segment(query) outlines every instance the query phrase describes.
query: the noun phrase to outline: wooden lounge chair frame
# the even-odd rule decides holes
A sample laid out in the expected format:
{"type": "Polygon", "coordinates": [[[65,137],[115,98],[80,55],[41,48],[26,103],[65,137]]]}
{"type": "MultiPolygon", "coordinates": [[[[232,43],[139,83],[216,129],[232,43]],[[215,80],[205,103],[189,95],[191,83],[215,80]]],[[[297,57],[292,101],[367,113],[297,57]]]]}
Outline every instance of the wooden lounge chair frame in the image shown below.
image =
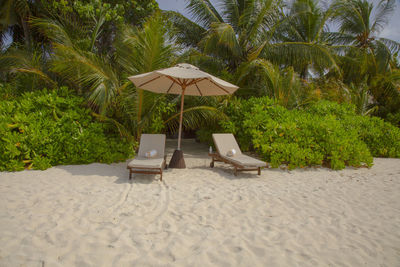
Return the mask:
{"type": "Polygon", "coordinates": [[[216,152],[211,152],[208,154],[211,158],[210,168],[214,168],[215,162],[223,162],[232,165],[234,168],[234,175],[237,176],[238,171],[257,171],[259,176],[261,173],[261,168],[267,167],[265,163],[257,159],[247,156],[242,153],[238,144],[235,138],[232,134],[226,133],[214,133],[212,136],[216,148],[216,152]],[[241,155],[254,161],[246,165],[246,162],[241,162],[233,157],[231,158],[223,155],[229,153],[230,149],[234,149],[238,155],[241,155]]]}
{"type": "Polygon", "coordinates": [[[132,173],[145,174],[160,174],[160,181],[162,181],[163,169],[167,169],[166,159],[167,155],[165,153],[165,135],[157,134],[142,134],[140,141],[139,150],[137,154],[138,156],[144,158],[146,151],[150,151],[152,149],[157,148],[158,152],[163,156],[162,162],[160,168],[160,165],[154,167],[150,166],[129,166],[129,162],[127,168],[129,171],[129,180],[132,180],[132,173]],[[155,138],[153,140],[150,138],[155,138]],[[162,143],[159,142],[162,140],[162,143]]]}
{"type": "Polygon", "coordinates": [[[129,180],[133,179],[132,178],[132,174],[134,173],[143,174],[160,174],[160,181],[162,181],[163,171],[163,169],[167,169],[166,159],[167,155],[164,155],[164,158],[163,163],[161,168],[145,168],[139,167],[141,168],[127,166],[127,169],[129,169],[129,180]]]}
{"type": "Polygon", "coordinates": [[[258,171],[258,175],[261,175],[261,168],[263,167],[248,167],[235,163],[224,158],[219,155],[219,153],[215,152],[216,153],[211,153],[207,154],[212,158],[211,164],[210,162],[210,167],[213,168],[215,164],[215,162],[222,162],[233,165],[234,169],[234,175],[237,176],[237,173],[241,171],[252,171],[256,170],[258,171]]]}

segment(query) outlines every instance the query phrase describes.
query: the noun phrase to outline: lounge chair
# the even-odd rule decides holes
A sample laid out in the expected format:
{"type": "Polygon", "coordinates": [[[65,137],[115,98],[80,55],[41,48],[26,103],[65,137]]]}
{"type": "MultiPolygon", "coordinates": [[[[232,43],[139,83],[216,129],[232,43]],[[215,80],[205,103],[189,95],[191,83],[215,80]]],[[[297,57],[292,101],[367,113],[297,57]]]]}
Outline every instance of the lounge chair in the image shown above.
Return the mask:
{"type": "Polygon", "coordinates": [[[238,171],[243,171],[258,170],[258,175],[262,174],[261,173],[261,168],[266,167],[266,162],[261,161],[246,155],[242,154],[242,153],[233,135],[231,134],[214,134],[212,135],[216,149],[216,152],[212,153],[208,153],[212,160],[209,167],[214,168],[214,162],[218,161],[230,164],[234,166],[234,173],[236,177],[238,171]],[[233,156],[232,152],[236,152],[233,156]]]}
{"type": "Polygon", "coordinates": [[[138,154],[136,158],[135,158],[128,164],[127,169],[129,169],[129,179],[133,178],[132,177],[132,173],[151,174],[160,174],[160,179],[162,182],[162,177],[163,169],[166,168],[166,163],[165,146],[166,136],[163,134],[142,134],[140,140],[140,144],[138,154]],[[156,151],[155,155],[149,155],[150,153],[156,151]]]}

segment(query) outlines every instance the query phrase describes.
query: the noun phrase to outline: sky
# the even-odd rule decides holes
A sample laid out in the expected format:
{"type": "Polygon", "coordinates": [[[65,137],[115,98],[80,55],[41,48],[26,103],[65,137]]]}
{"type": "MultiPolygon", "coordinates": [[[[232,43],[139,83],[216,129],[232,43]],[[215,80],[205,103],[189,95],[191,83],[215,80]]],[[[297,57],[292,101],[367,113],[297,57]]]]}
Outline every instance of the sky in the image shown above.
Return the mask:
{"type": "MultiPolygon", "coordinates": [[[[400,43],[400,0],[396,0],[396,9],[392,14],[390,18],[389,22],[386,26],[381,32],[380,37],[388,38],[396,41],[400,43]]],[[[159,3],[159,7],[164,10],[170,10],[177,11],[188,17],[190,17],[188,13],[185,9],[186,3],[185,5],[185,0],[155,0],[159,3]]],[[[211,0],[214,4],[216,1],[211,0]]]]}

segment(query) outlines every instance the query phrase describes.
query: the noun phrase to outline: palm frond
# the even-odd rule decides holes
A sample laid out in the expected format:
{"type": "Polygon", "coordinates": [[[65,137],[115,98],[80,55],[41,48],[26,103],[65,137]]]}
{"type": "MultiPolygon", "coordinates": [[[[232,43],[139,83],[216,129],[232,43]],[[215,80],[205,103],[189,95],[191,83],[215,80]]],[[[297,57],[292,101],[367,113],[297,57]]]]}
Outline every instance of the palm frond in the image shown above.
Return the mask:
{"type": "Polygon", "coordinates": [[[57,87],[57,84],[44,70],[42,55],[37,49],[32,52],[26,50],[14,48],[10,48],[6,53],[0,55],[0,70],[11,73],[22,73],[34,75],[47,84],[51,88],[57,87]]]}
{"type": "MultiPolygon", "coordinates": [[[[261,32],[265,30],[266,26],[264,23],[268,13],[274,12],[274,0],[262,0],[257,3],[254,1],[255,6],[253,7],[254,11],[252,12],[244,12],[243,18],[247,16],[246,21],[248,21],[246,27],[245,26],[246,32],[246,38],[245,36],[246,44],[250,41],[254,41],[261,32]]],[[[251,9],[249,7],[246,11],[251,9]]]]}
{"type": "Polygon", "coordinates": [[[207,72],[216,76],[221,77],[226,80],[231,80],[230,77],[226,77],[229,73],[227,69],[224,61],[217,57],[211,56],[193,49],[188,50],[177,57],[176,62],[178,63],[185,62],[194,65],[207,72]]]}
{"type": "Polygon", "coordinates": [[[214,54],[214,53],[222,55],[227,58],[231,57],[238,58],[242,56],[242,51],[237,39],[236,33],[235,32],[231,25],[224,23],[213,23],[209,31],[202,41],[203,48],[205,53],[214,54]]]}
{"type": "MultiPolygon", "coordinates": [[[[125,27],[121,35],[117,38],[116,47],[116,59],[119,64],[127,75],[131,75],[148,72],[158,69],[168,67],[175,59],[173,55],[177,48],[169,42],[163,17],[159,14],[155,14],[146,21],[142,28],[125,27]]],[[[142,130],[148,126],[151,122],[152,116],[156,109],[156,103],[162,96],[133,87],[128,86],[121,91],[127,100],[122,103],[124,111],[132,119],[127,122],[136,129],[136,135],[139,136],[142,130]]]]}
{"type": "Polygon", "coordinates": [[[249,62],[243,63],[238,69],[236,76],[235,81],[240,87],[244,86],[247,82],[248,77],[255,73],[261,74],[257,69],[262,71],[264,81],[266,81],[266,86],[273,89],[276,78],[279,74],[279,69],[270,62],[262,59],[258,59],[249,62]]]}
{"type": "MultiPolygon", "coordinates": [[[[200,128],[203,125],[207,123],[210,124],[214,123],[215,124],[220,120],[226,118],[226,115],[221,112],[221,111],[214,107],[206,106],[198,106],[185,109],[184,108],[183,115],[182,125],[184,129],[191,129],[191,130],[200,128]]],[[[166,119],[164,123],[170,132],[177,132],[179,127],[179,123],[180,113],[177,113],[172,116],[166,119]]]]}
{"type": "Polygon", "coordinates": [[[374,106],[370,101],[371,97],[369,93],[369,89],[366,83],[365,82],[358,85],[354,85],[352,82],[349,87],[350,101],[352,104],[356,106],[356,110],[357,114],[364,115],[362,116],[368,115],[376,111],[378,107],[379,106],[374,106]]]}
{"type": "MultiPolygon", "coordinates": [[[[384,108],[388,112],[398,112],[398,107],[400,103],[400,70],[393,70],[390,75],[384,74],[386,75],[379,74],[375,76],[372,80],[370,85],[369,90],[380,108],[384,108]]],[[[382,112],[382,110],[379,111],[382,112]]]]}
{"type": "Polygon", "coordinates": [[[366,1],[360,0],[335,0],[332,7],[335,9],[334,19],[339,25],[339,32],[346,33],[356,35],[363,32],[367,32],[369,27],[369,17],[371,13],[372,9],[372,5],[366,1]]]}
{"type": "Polygon", "coordinates": [[[241,85],[245,88],[249,86],[261,91],[261,95],[266,95],[277,100],[282,105],[289,108],[299,107],[305,104],[308,100],[309,95],[302,85],[297,73],[294,72],[293,68],[289,68],[281,70],[275,65],[265,60],[259,59],[246,63],[242,64],[238,70],[236,78],[237,84],[241,85]],[[261,83],[261,87],[257,88],[261,83]]]}
{"type": "Polygon", "coordinates": [[[208,28],[212,23],[219,22],[221,23],[224,22],[222,17],[220,15],[217,10],[212,4],[209,0],[186,0],[187,3],[186,8],[197,23],[198,23],[203,27],[204,27],[208,28]]]}
{"type": "Polygon", "coordinates": [[[277,63],[283,64],[297,68],[298,71],[301,71],[304,67],[311,63],[315,68],[322,69],[326,68],[328,69],[332,68],[338,70],[339,68],[337,64],[334,56],[332,52],[331,47],[323,44],[302,42],[287,42],[285,43],[279,43],[271,45],[265,50],[268,58],[277,63]]]}
{"type": "Polygon", "coordinates": [[[326,32],[323,37],[326,41],[328,44],[343,45],[350,45],[355,44],[356,40],[356,39],[353,35],[349,34],[342,33],[338,32],[326,32]]]}
{"type": "Polygon", "coordinates": [[[117,48],[117,56],[120,63],[131,75],[138,73],[148,72],[157,69],[163,68],[169,65],[173,59],[171,56],[176,49],[173,45],[167,43],[166,28],[165,28],[163,19],[160,14],[156,14],[156,15],[148,19],[144,24],[142,29],[126,27],[124,32],[119,38],[119,45],[117,48]]]}
{"type": "Polygon", "coordinates": [[[376,42],[380,42],[384,45],[385,45],[392,55],[393,55],[400,52],[400,43],[396,41],[390,39],[384,38],[380,38],[376,40],[378,41],[376,42]]]}
{"type": "Polygon", "coordinates": [[[51,70],[74,82],[83,86],[89,93],[89,100],[91,104],[95,109],[99,109],[102,114],[104,114],[116,95],[119,84],[118,74],[115,73],[114,69],[107,59],[89,52],[77,50],[72,47],[61,44],[54,44],[55,55],[52,64],[51,70]]]}
{"type": "MultiPolygon", "coordinates": [[[[71,32],[68,31],[67,27],[60,22],[52,19],[35,18],[30,20],[30,22],[32,26],[38,28],[40,32],[50,39],[53,42],[67,46],[71,46],[72,47],[76,44],[74,39],[71,38],[71,32]]],[[[80,27],[76,27],[76,31],[79,31],[80,27]]]]}
{"type": "Polygon", "coordinates": [[[130,141],[134,141],[134,137],[131,135],[130,131],[125,128],[125,126],[120,123],[116,120],[100,114],[93,112],[91,114],[100,121],[103,122],[108,123],[116,127],[121,137],[125,137],[126,138],[130,141]]]}
{"type": "Polygon", "coordinates": [[[245,4],[246,1],[228,0],[222,0],[220,5],[223,9],[222,11],[222,15],[224,19],[225,22],[228,23],[234,27],[236,32],[239,28],[240,18],[241,17],[244,10],[246,9],[245,4]]]}
{"type": "Polygon", "coordinates": [[[171,32],[176,40],[178,44],[188,47],[197,48],[199,43],[206,33],[206,29],[195,23],[181,14],[177,12],[171,11],[165,11],[165,16],[171,21],[173,26],[171,32]]]}
{"type": "Polygon", "coordinates": [[[387,45],[383,42],[379,40],[376,40],[374,44],[374,52],[377,63],[377,72],[384,73],[390,65],[391,64],[389,64],[392,59],[392,55],[391,51],[387,45]]]}
{"type": "Polygon", "coordinates": [[[389,20],[389,16],[392,14],[395,9],[395,0],[381,0],[378,4],[375,16],[375,20],[372,26],[371,27],[371,31],[377,34],[378,33],[386,26],[389,20]]]}

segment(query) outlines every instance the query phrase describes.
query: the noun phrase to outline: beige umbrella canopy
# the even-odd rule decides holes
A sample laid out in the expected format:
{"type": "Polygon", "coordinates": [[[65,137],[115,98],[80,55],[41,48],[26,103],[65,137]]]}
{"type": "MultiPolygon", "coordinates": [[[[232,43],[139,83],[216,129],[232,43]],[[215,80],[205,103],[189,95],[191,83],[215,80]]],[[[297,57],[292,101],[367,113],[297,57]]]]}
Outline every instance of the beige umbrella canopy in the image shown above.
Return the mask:
{"type": "Polygon", "coordinates": [[[182,94],[179,130],[178,135],[178,148],[175,152],[171,160],[170,167],[175,167],[173,163],[181,161],[180,166],[184,166],[183,155],[180,151],[181,145],[182,117],[183,115],[184,95],[205,96],[228,95],[234,93],[238,88],[238,87],[207,73],[200,70],[196,67],[189,64],[183,63],[172,67],[129,77],[129,78],[138,88],[157,93],[174,94],[182,94]],[[180,153],[181,160],[173,158],[180,153]]]}

